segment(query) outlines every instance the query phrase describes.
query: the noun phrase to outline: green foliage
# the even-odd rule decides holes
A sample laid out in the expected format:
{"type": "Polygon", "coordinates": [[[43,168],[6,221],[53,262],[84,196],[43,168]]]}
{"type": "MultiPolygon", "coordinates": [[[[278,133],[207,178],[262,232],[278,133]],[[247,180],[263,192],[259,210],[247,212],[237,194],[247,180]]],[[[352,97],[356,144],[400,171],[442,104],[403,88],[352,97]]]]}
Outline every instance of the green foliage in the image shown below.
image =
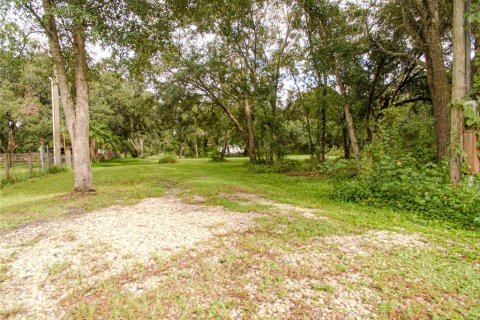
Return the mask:
{"type": "Polygon", "coordinates": [[[396,108],[388,109],[382,112],[383,117],[378,124],[378,130],[367,154],[373,156],[372,160],[377,161],[376,157],[381,157],[385,154],[395,158],[400,158],[406,156],[416,159],[420,163],[427,163],[434,160],[436,153],[435,144],[434,125],[434,121],[430,114],[430,107],[422,104],[413,105],[409,108],[396,108]]]}
{"type": "Polygon", "coordinates": [[[287,173],[297,171],[305,171],[307,165],[297,160],[287,159],[283,159],[278,161],[277,161],[272,164],[262,163],[256,162],[258,163],[247,163],[246,165],[250,172],[257,173],[287,173]]]}
{"type": "Polygon", "coordinates": [[[177,158],[176,155],[172,154],[166,154],[161,157],[160,158],[158,161],[159,164],[164,164],[168,163],[172,164],[177,162],[177,158]]]}
{"type": "Polygon", "coordinates": [[[480,129],[480,117],[477,112],[473,105],[467,102],[463,102],[462,105],[464,113],[465,121],[465,127],[466,125],[469,129],[470,128],[480,129]]]}
{"type": "Polygon", "coordinates": [[[339,179],[340,180],[347,179],[353,177],[356,173],[357,169],[354,161],[346,159],[329,159],[324,162],[317,165],[316,167],[316,171],[323,175],[327,176],[335,180],[339,179]]]}
{"type": "Polygon", "coordinates": [[[217,149],[213,150],[208,153],[208,157],[211,158],[212,161],[217,161],[215,162],[221,161],[225,161],[227,160],[223,158],[221,152],[220,153],[217,149]]]}
{"type": "Polygon", "coordinates": [[[415,105],[410,108],[389,109],[383,112],[383,119],[379,122],[378,131],[373,142],[365,152],[368,156],[363,165],[364,170],[360,174],[349,180],[337,179],[332,197],[372,206],[386,206],[401,210],[409,211],[428,219],[439,220],[446,220],[463,227],[479,227],[480,223],[474,220],[480,216],[480,184],[473,187],[463,186],[456,189],[450,187],[447,164],[436,164],[432,162],[435,156],[433,125],[427,109],[415,105]]]}
{"type": "Polygon", "coordinates": [[[480,5],[479,1],[475,0],[473,0],[471,4],[468,12],[466,12],[467,21],[471,24],[478,25],[480,22],[480,5]]]}
{"type": "Polygon", "coordinates": [[[420,164],[413,157],[394,158],[388,155],[384,155],[375,161],[369,169],[363,172],[353,179],[337,183],[332,194],[334,198],[357,202],[365,205],[376,206],[387,206],[401,210],[410,211],[414,214],[419,214],[427,219],[440,220],[446,220],[462,227],[475,228],[480,227],[480,210],[480,182],[471,187],[465,185],[455,189],[449,184],[447,168],[432,163],[420,164]]]}
{"type": "Polygon", "coordinates": [[[68,170],[66,167],[62,166],[50,166],[45,170],[47,174],[54,174],[58,173],[67,172],[68,170]]]}

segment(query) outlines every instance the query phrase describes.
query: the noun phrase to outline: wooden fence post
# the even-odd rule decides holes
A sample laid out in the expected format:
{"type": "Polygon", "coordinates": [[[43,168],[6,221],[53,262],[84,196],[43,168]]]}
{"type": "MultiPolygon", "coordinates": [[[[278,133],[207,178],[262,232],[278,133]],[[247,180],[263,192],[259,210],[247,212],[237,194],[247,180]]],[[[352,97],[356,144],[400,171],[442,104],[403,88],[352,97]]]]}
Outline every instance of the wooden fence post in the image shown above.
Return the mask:
{"type": "Polygon", "coordinates": [[[50,158],[49,147],[50,146],[46,145],[46,169],[48,170],[50,166],[50,158]]]}
{"type": "Polygon", "coordinates": [[[4,153],[4,163],[5,179],[10,179],[10,158],[9,153],[8,151],[4,153]]]}
{"type": "Polygon", "coordinates": [[[467,163],[471,174],[475,175],[480,173],[480,159],[478,155],[478,145],[476,133],[474,129],[468,129],[464,131],[463,136],[464,148],[465,154],[466,152],[467,163]]]}
{"type": "Polygon", "coordinates": [[[28,153],[28,159],[27,157],[28,161],[29,171],[29,176],[31,177],[33,176],[33,172],[32,157],[31,152],[28,153]]]}
{"type": "Polygon", "coordinates": [[[44,152],[44,148],[43,144],[42,144],[39,149],[40,158],[41,164],[42,169],[45,169],[44,152]]]}

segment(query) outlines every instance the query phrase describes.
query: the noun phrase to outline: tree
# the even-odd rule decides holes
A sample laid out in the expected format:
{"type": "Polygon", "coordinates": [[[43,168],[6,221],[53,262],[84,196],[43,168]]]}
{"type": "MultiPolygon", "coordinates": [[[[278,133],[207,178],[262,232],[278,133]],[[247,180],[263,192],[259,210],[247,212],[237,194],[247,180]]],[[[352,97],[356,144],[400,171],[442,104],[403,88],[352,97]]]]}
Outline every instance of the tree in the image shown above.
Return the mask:
{"type": "Polygon", "coordinates": [[[330,49],[327,53],[332,66],[333,72],[340,94],[342,101],[346,123],[358,171],[361,167],[361,161],[360,148],[357,140],[357,136],[352,115],[346,87],[342,76],[341,63],[337,52],[331,48],[337,45],[338,37],[345,36],[343,35],[333,34],[337,31],[331,22],[335,20],[327,20],[327,14],[339,15],[339,9],[334,9],[334,6],[327,2],[323,2],[317,3],[311,0],[299,1],[300,5],[304,10],[306,15],[310,21],[307,26],[316,30],[309,30],[310,33],[317,32],[319,39],[319,44],[321,47],[330,49]],[[328,25],[326,21],[331,21],[328,25]]]}
{"type": "Polygon", "coordinates": [[[18,4],[32,15],[47,36],[51,55],[58,79],[62,105],[73,150],[74,186],[74,191],[84,192],[93,191],[93,179],[90,162],[89,141],[89,117],[86,44],[87,28],[87,18],[85,10],[85,3],[79,1],[55,2],[51,0],[42,0],[41,5],[34,1],[22,1],[18,4]],[[68,70],[70,64],[73,70],[73,81],[69,79],[68,70]],[[74,87],[74,95],[69,89],[74,87]],[[66,58],[71,56],[71,60],[66,58]],[[59,19],[62,23],[58,23],[59,19]]]}
{"type": "Polygon", "coordinates": [[[463,132],[464,126],[463,122],[462,101],[467,96],[466,81],[466,62],[465,29],[465,0],[454,0],[453,11],[453,55],[452,78],[452,99],[451,122],[451,130],[450,145],[451,149],[450,166],[450,181],[453,186],[458,186],[461,179],[462,156],[463,140],[463,132]]]}
{"type": "MultiPolygon", "coordinates": [[[[421,1],[417,0],[387,1],[385,5],[387,17],[381,16],[382,20],[393,19],[391,17],[399,14],[402,18],[403,25],[396,28],[401,29],[409,36],[401,41],[405,51],[399,52],[386,48],[378,41],[374,41],[378,48],[385,53],[393,57],[410,59],[426,70],[427,80],[432,101],[435,120],[435,125],[437,156],[437,162],[441,161],[448,153],[450,137],[449,106],[451,93],[447,73],[447,68],[445,64],[445,53],[442,45],[450,27],[451,7],[450,1],[436,0],[421,1]],[[424,60],[420,59],[419,55],[423,56],[424,60]]],[[[382,9],[379,14],[382,15],[382,9]]]]}
{"type": "Polygon", "coordinates": [[[2,26],[0,33],[0,148],[8,159],[8,164],[13,166],[13,155],[16,150],[30,151],[37,148],[42,138],[47,140],[50,132],[50,126],[48,100],[49,84],[44,80],[49,74],[44,72],[51,67],[45,51],[38,41],[29,39],[27,33],[14,23],[7,23],[2,26]]]}
{"type": "Polygon", "coordinates": [[[145,153],[145,149],[155,144],[155,140],[160,139],[160,133],[163,129],[157,113],[158,104],[155,97],[152,93],[145,91],[142,84],[132,80],[127,80],[118,73],[109,69],[107,61],[101,61],[92,70],[93,75],[89,83],[90,91],[90,112],[91,120],[96,126],[103,125],[118,139],[123,148],[118,148],[125,152],[129,151],[135,156],[144,157],[145,153]]]}

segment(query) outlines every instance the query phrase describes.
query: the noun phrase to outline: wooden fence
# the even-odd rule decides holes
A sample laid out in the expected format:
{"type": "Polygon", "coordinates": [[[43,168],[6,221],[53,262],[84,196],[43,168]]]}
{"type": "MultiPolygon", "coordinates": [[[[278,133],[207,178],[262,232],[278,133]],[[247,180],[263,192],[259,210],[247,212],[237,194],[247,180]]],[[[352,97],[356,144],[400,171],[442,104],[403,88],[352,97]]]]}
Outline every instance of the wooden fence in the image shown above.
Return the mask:
{"type": "MultiPolygon", "coordinates": [[[[29,161],[29,157],[31,157],[31,161],[35,162],[39,162],[41,161],[40,156],[40,152],[33,152],[31,153],[15,153],[12,160],[14,163],[23,162],[27,162],[29,161]]],[[[0,162],[3,163],[4,161],[4,153],[0,154],[0,162]]],[[[50,158],[53,163],[53,155],[50,155],[50,158]]]]}
{"type": "MultiPolygon", "coordinates": [[[[17,153],[11,154],[0,153],[0,166],[3,166],[7,170],[14,167],[18,165],[39,166],[44,169],[54,165],[54,157],[53,150],[45,148],[40,148],[38,152],[21,153],[17,153]],[[5,167],[8,161],[8,168],[5,167]]],[[[61,162],[60,165],[65,165],[70,167],[72,163],[72,155],[70,147],[66,149],[62,148],[62,152],[60,158],[61,162]]]]}

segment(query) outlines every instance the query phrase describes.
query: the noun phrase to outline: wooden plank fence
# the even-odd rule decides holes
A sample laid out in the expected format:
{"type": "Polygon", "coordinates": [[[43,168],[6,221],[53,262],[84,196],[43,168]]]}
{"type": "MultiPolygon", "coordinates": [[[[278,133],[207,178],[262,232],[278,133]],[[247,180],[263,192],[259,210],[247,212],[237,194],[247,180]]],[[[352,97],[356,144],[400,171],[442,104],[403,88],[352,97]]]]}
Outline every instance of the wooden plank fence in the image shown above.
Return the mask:
{"type": "MultiPolygon", "coordinates": [[[[45,147],[43,154],[43,162],[42,159],[42,154],[40,151],[36,152],[24,153],[13,153],[13,159],[10,159],[11,164],[13,165],[16,163],[28,163],[33,162],[35,163],[42,162],[42,166],[49,166],[53,165],[54,161],[53,149],[46,149],[45,147]]],[[[65,164],[69,166],[71,165],[72,155],[70,147],[65,150],[62,148],[63,153],[61,155],[61,162],[64,166],[65,164]]],[[[0,153],[0,165],[4,165],[5,161],[5,153],[0,153]]]]}
{"type": "MultiPolygon", "coordinates": [[[[13,162],[28,162],[29,157],[29,153],[15,153],[13,157],[13,162]]],[[[35,162],[39,162],[41,161],[39,152],[32,152],[31,154],[30,152],[31,158],[31,160],[35,162]]],[[[3,164],[4,158],[4,153],[0,154],[0,162],[2,162],[3,164]]],[[[53,162],[53,156],[49,156],[52,160],[53,162]]]]}

